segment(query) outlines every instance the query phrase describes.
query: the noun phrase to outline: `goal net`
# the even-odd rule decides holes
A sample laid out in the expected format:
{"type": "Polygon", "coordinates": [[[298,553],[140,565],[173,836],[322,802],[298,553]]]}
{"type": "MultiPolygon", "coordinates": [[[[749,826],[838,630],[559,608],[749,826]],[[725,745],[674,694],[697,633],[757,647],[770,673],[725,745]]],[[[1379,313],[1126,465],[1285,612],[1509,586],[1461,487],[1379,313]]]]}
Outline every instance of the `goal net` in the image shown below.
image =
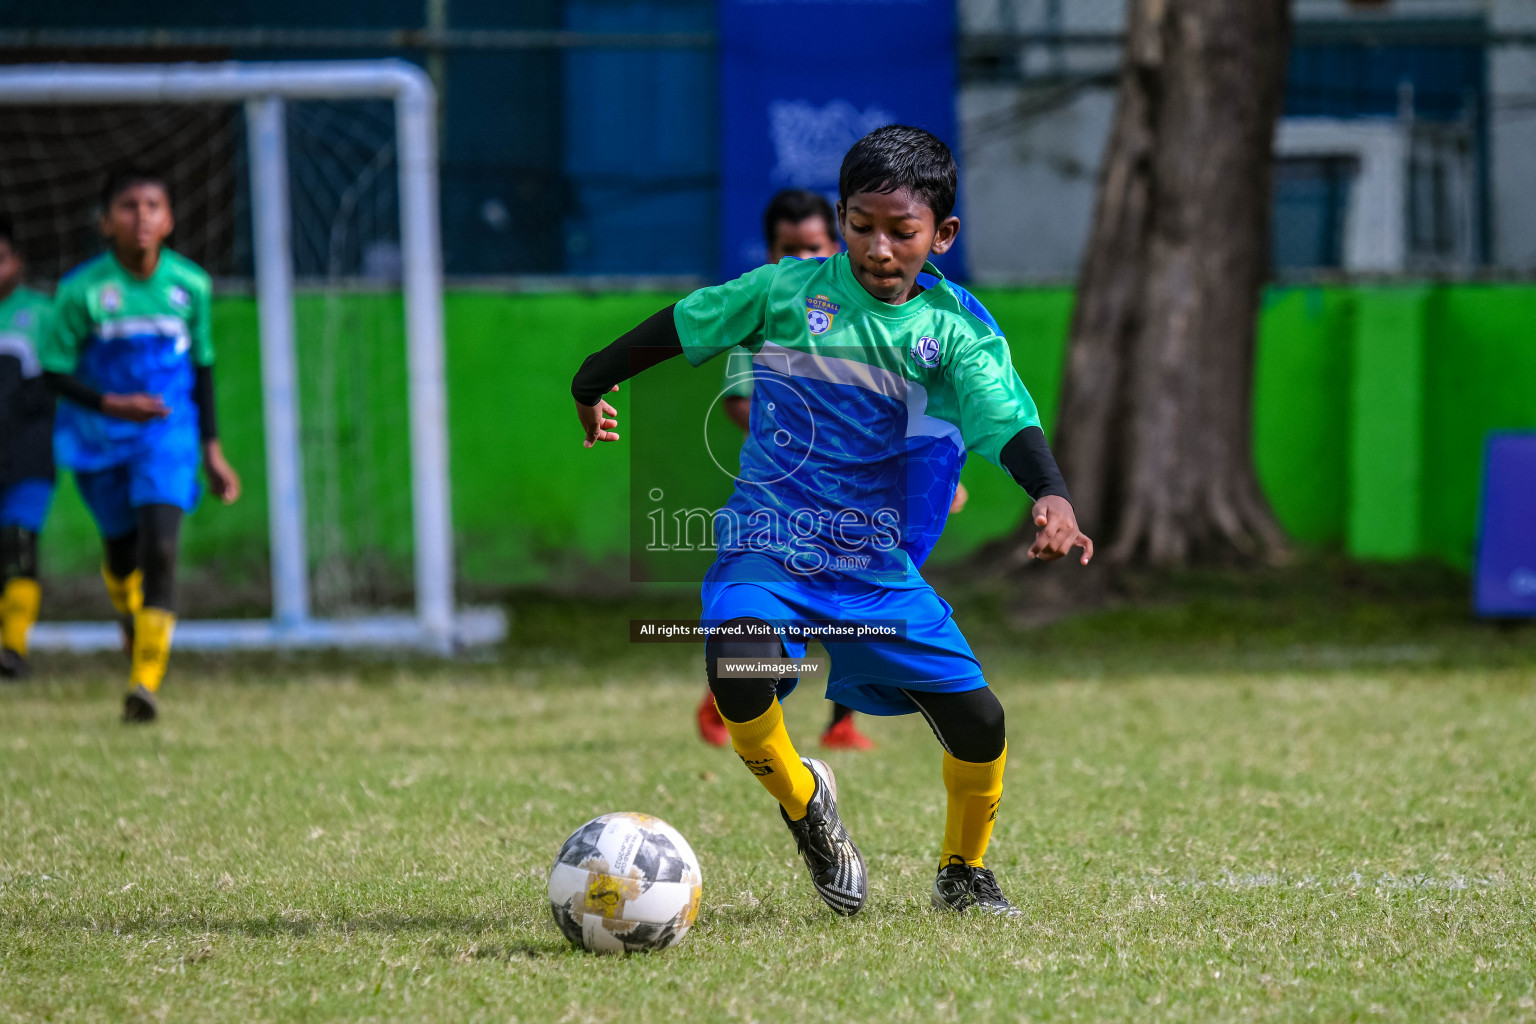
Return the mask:
{"type": "MultiPolygon", "coordinates": [[[[0,148],[0,211],[12,218],[31,284],[48,289],[71,268],[103,250],[97,223],[101,181],[115,166],[145,167],[168,177],[177,222],[170,246],[205,268],[215,279],[214,327],[221,438],[247,489],[239,505],[189,518],[184,532],[179,647],[412,646],[438,650],[501,639],[506,626],[497,611],[456,609],[448,490],[433,92],[424,75],[410,64],[386,62],[133,66],[61,65],[0,68],[0,136],[15,143],[0,148]]],[[[67,592],[95,574],[100,544],[71,487],[62,481],[54,514],[43,535],[44,573],[67,592]]],[[[117,642],[111,623],[45,623],[34,634],[37,646],[89,648],[117,642]]]]}

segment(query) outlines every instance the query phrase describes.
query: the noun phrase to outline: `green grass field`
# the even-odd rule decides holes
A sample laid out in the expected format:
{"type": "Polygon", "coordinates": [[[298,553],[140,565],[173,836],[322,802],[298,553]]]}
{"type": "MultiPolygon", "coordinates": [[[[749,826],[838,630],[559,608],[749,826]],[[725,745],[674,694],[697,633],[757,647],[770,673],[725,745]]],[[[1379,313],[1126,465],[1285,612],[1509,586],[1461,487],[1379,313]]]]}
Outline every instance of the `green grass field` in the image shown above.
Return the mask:
{"type": "MultiPolygon", "coordinates": [[[[117,723],[116,659],[55,659],[35,681],[0,692],[0,1018],[34,1020],[935,1021],[1048,1020],[1515,1020],[1536,1018],[1536,630],[1473,626],[1447,598],[1275,603],[1261,588],[1017,630],[985,602],[961,610],[1010,716],[1008,786],[989,861],[1026,915],[1021,923],[937,917],[927,906],[944,810],[937,746],[918,719],[871,720],[877,752],[828,756],[839,773],[844,817],[871,865],[873,897],[857,919],[835,919],[814,896],[771,802],[730,753],[699,744],[690,717],[702,683],[696,650],[627,647],[622,620],[640,607],[521,603],[512,650],[491,660],[444,666],[383,660],[178,658],[155,728],[117,723]],[[702,861],[706,890],[699,922],[679,947],[661,955],[602,958],[569,949],[549,921],[543,876],[566,833],[592,815],[622,808],[657,813],[687,835],[702,861]]],[[[810,753],[825,705],[805,689],[789,703],[791,728],[810,753]]]]}

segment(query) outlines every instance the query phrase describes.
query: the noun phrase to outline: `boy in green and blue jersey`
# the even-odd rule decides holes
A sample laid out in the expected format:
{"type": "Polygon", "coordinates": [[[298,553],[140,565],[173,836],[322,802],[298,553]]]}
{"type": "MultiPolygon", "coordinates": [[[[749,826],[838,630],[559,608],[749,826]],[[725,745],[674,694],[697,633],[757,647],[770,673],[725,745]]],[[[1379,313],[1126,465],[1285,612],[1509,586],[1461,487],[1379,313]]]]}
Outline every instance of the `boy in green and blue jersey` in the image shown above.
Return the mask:
{"type": "Polygon", "coordinates": [[[701,590],[707,675],[736,752],[778,803],[821,897],[836,913],[855,914],[868,896],[866,865],[838,817],[835,779],[825,763],[799,757],[784,727],[780,702],[799,680],[740,674],[741,664],[803,657],[805,628],[827,623],[898,625],[898,638],[829,644],[828,697],[870,714],[922,713],[940,742],[948,809],[932,903],[941,909],[1017,915],[983,861],[1001,794],[1006,744],[1002,709],[945,604],[918,572],[940,532],[968,450],[1006,469],[1034,500],[1035,558],[1056,559],[1081,546],[1086,565],[1093,545],[1079,528],[1030,395],[1013,370],[1008,346],[990,321],[974,312],[925,259],[950,249],[960,225],[953,213],[957,172],[947,146],[921,129],[890,125],[866,136],[844,158],[837,215],[849,252],[823,261],[786,261],[700,291],[656,315],[584,363],[571,386],[588,445],[618,440],[616,411],[602,396],[637,372],[679,353],[695,365],[738,346],[753,353],[754,385],[748,435],[733,496],[717,517],[718,553],[701,590]]]}
{"type": "Polygon", "coordinates": [[[77,484],[105,542],[104,576],[133,658],[123,717],[132,722],[150,722],[158,715],[157,693],[166,670],[175,622],[174,577],[182,515],[195,507],[200,496],[199,464],[214,495],[228,505],[239,497],[240,480],[224,458],[217,434],[212,381],[211,280],[199,266],[163,246],[174,226],[168,189],[163,177],[136,169],[115,173],[104,187],[101,226],[110,250],[75,269],[61,281],[41,361],[51,386],[62,399],[55,436],[57,460],[74,471],[77,484]]]}

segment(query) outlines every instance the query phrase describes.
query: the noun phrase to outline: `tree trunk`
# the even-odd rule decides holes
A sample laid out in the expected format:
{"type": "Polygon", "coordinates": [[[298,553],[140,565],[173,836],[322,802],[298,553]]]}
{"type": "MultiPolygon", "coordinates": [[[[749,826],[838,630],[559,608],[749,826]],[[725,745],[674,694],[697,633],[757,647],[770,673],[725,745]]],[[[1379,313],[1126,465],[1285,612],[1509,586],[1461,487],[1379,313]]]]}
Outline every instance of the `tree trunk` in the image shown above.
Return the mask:
{"type": "Polygon", "coordinates": [[[1262,282],[1268,266],[1272,141],[1281,101],[1289,23],[1287,0],[1131,0],[1127,44],[1089,246],[1079,283],[1056,446],[1080,521],[1113,561],[1160,565],[1229,558],[1264,558],[1284,551],[1284,538],[1262,497],[1252,465],[1250,416],[1255,328],[1262,282]]]}

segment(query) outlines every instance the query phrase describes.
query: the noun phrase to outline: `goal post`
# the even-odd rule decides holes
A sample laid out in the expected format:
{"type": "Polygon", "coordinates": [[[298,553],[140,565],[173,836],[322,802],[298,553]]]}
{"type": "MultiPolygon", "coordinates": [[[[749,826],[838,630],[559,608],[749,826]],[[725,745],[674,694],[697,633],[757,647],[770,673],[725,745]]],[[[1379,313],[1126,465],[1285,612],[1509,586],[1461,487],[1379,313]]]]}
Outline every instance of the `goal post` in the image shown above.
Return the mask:
{"type": "MultiPolygon", "coordinates": [[[[178,629],[178,647],[201,648],[396,646],[448,652],[461,645],[499,642],[505,635],[505,618],[498,609],[456,609],[454,594],[454,559],[450,508],[434,89],[426,74],[406,61],[370,61],[133,65],[16,65],[0,68],[0,105],[220,103],[244,104],[252,219],[252,248],[260,347],[273,609],[270,620],[184,620],[178,629]],[[399,274],[404,311],[415,614],[316,617],[312,612],[301,433],[286,105],[290,100],[387,100],[393,103],[398,190],[399,274]]],[[[43,623],[34,632],[35,647],[85,649],[116,645],[116,626],[110,623],[43,623]]]]}

